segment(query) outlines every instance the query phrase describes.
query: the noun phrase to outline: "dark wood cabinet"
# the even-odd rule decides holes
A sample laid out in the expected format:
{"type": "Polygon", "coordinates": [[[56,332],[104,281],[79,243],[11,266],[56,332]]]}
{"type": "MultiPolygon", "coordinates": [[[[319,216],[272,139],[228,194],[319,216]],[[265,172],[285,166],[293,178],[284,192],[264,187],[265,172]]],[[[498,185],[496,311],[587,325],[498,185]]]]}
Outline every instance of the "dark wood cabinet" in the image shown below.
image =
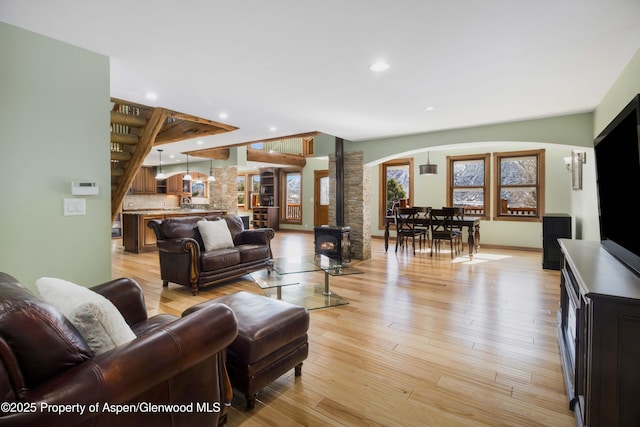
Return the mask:
{"type": "Polygon", "coordinates": [[[279,230],[279,207],[264,207],[253,207],[253,213],[252,222],[254,228],[272,228],[275,230],[279,230]]]}
{"type": "Polygon", "coordinates": [[[571,216],[563,213],[552,213],[543,215],[542,224],[543,248],[543,254],[542,267],[546,269],[561,270],[562,266],[562,256],[559,244],[557,238],[571,238],[572,234],[571,225],[571,216]]]}
{"type": "Polygon", "coordinates": [[[279,202],[279,168],[260,168],[260,206],[264,207],[269,206],[278,206],[279,202]]]}
{"type": "Polygon", "coordinates": [[[280,213],[278,205],[279,201],[279,173],[280,169],[276,168],[260,168],[260,181],[259,206],[252,206],[252,224],[254,228],[262,228],[269,227],[275,230],[279,230],[279,217],[280,213]]]}
{"type": "Polygon", "coordinates": [[[578,426],[640,426],[640,406],[636,403],[640,392],[640,341],[636,338],[640,330],[640,278],[610,254],[597,241],[559,240],[564,260],[561,278],[561,302],[558,317],[558,336],[570,407],[575,413],[578,426]]]}

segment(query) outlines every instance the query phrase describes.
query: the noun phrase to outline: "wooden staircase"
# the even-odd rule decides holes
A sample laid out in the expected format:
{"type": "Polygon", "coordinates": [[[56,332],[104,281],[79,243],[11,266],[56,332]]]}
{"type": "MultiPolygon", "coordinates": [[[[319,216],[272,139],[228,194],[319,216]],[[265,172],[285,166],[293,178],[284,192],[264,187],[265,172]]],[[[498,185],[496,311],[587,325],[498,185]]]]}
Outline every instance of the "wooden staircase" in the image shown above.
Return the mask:
{"type": "Polygon", "coordinates": [[[189,139],[232,131],[237,129],[236,127],[158,107],[151,107],[115,98],[110,98],[113,105],[111,112],[111,214],[113,222],[120,209],[123,200],[144,160],[154,146],[189,139]]]}

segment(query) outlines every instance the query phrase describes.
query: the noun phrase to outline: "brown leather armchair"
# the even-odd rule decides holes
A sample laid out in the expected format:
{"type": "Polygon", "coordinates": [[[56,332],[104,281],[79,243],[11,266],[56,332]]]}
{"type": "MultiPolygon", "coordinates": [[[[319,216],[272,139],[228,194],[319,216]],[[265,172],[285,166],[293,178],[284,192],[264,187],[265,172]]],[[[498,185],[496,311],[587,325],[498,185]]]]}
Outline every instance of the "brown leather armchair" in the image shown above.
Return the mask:
{"type": "Polygon", "coordinates": [[[226,410],[232,394],[225,366],[225,349],[237,336],[237,321],[232,311],[224,304],[216,304],[180,318],[165,313],[148,318],[141,287],[132,279],[117,279],[92,288],[113,302],[137,336],[135,340],[94,357],[81,335],[61,313],[24,287],[12,276],[0,272],[0,414],[0,425],[5,426],[196,426],[213,426],[226,420],[226,410]]]}

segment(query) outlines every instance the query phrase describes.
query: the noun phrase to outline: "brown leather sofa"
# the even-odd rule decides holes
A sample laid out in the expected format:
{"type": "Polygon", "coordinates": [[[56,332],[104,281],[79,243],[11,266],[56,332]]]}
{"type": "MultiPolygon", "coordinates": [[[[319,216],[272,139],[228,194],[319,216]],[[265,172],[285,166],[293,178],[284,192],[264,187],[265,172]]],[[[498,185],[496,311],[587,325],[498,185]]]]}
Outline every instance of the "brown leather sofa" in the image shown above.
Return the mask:
{"type": "Polygon", "coordinates": [[[234,313],[224,304],[215,304],[181,318],[166,314],[148,318],[141,287],[131,279],[119,279],[91,288],[114,303],[138,338],[95,357],[77,330],[61,313],[25,288],[12,276],[0,272],[0,414],[1,426],[167,426],[214,426],[226,419],[226,410],[232,394],[225,365],[225,349],[237,337],[237,323],[234,313]]]}
{"type": "Polygon", "coordinates": [[[270,266],[272,256],[270,242],[276,233],[270,228],[243,230],[242,217],[235,215],[216,216],[203,216],[178,217],[149,221],[147,225],[155,231],[159,253],[161,278],[165,287],[171,282],[190,288],[195,296],[201,287],[227,279],[244,275],[270,266]],[[204,219],[216,220],[221,218],[226,221],[234,244],[234,248],[218,249],[207,252],[196,222],[204,219]]]}

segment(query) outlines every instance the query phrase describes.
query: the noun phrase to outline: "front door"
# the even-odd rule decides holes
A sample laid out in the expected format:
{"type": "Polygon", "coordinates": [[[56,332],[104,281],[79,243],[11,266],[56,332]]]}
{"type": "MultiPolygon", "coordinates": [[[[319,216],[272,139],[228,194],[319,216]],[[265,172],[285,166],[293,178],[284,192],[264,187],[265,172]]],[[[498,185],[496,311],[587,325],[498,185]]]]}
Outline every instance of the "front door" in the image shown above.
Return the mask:
{"type": "Polygon", "coordinates": [[[329,178],[328,170],[316,170],[314,173],[314,226],[328,225],[329,192],[329,178]]]}

